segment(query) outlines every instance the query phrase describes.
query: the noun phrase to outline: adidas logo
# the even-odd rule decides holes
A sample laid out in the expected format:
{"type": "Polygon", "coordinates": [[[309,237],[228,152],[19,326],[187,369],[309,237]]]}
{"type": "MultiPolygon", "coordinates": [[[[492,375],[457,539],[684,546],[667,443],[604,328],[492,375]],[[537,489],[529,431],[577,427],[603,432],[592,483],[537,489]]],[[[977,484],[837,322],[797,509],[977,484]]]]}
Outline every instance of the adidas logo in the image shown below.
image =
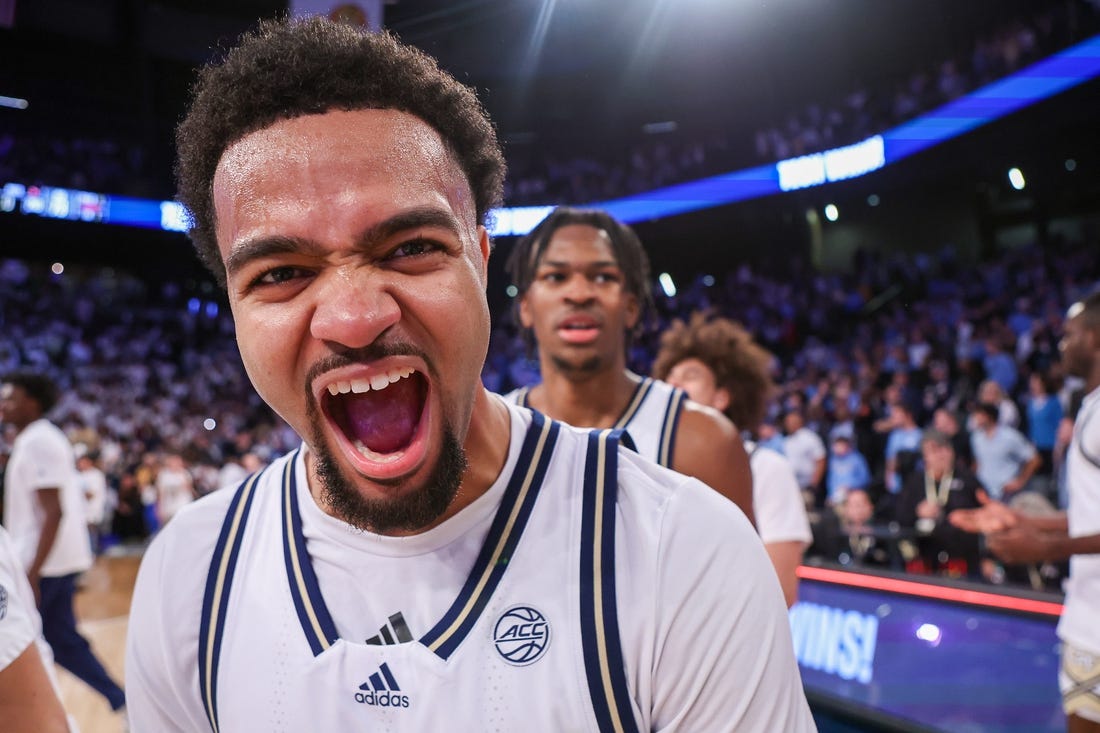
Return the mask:
{"type": "Polygon", "coordinates": [[[355,693],[355,700],[362,704],[380,707],[394,707],[409,708],[409,696],[402,694],[394,694],[402,692],[387,663],[382,663],[378,671],[369,676],[368,680],[359,686],[360,691],[355,693]]]}
{"type": "Polygon", "coordinates": [[[392,615],[388,618],[389,623],[381,627],[378,635],[366,639],[365,643],[372,645],[390,645],[408,642],[413,640],[411,633],[401,613],[399,612],[392,615]]]}

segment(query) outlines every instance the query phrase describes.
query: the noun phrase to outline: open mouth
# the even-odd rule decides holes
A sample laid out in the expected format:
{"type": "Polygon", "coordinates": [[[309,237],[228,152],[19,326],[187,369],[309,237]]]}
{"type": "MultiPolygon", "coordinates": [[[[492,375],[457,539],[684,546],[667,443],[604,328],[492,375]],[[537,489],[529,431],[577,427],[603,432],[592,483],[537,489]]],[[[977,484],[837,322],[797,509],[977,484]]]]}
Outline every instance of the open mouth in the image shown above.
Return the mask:
{"type": "Polygon", "coordinates": [[[573,344],[583,344],[590,343],[598,337],[600,329],[600,322],[591,316],[577,315],[564,319],[559,325],[557,331],[563,341],[573,344]]]}
{"type": "Polygon", "coordinates": [[[372,463],[387,463],[397,460],[406,453],[416,440],[425,411],[429,389],[428,382],[423,374],[409,366],[399,366],[364,377],[330,382],[322,401],[323,409],[332,423],[361,457],[372,463]]]}

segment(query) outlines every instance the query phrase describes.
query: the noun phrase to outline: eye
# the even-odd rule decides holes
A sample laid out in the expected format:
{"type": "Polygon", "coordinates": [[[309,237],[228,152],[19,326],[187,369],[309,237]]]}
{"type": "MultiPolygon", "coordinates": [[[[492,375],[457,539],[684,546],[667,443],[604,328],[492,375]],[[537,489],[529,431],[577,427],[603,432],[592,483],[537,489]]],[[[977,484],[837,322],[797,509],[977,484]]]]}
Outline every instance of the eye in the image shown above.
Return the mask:
{"type": "Polygon", "coordinates": [[[553,284],[559,284],[565,281],[566,277],[564,273],[555,271],[549,271],[541,274],[539,278],[541,281],[553,284]]]}
{"type": "Polygon", "coordinates": [[[593,278],[595,282],[603,284],[612,283],[616,283],[620,281],[620,277],[617,273],[609,271],[600,271],[593,278]]]}
{"type": "Polygon", "coordinates": [[[390,253],[390,259],[397,259],[421,256],[444,250],[444,246],[439,243],[428,239],[418,237],[403,243],[390,253]]]}
{"type": "Polygon", "coordinates": [[[309,276],[309,271],[299,267],[289,266],[279,266],[267,270],[250,282],[250,287],[255,287],[269,285],[276,285],[283,284],[298,278],[309,276]]]}

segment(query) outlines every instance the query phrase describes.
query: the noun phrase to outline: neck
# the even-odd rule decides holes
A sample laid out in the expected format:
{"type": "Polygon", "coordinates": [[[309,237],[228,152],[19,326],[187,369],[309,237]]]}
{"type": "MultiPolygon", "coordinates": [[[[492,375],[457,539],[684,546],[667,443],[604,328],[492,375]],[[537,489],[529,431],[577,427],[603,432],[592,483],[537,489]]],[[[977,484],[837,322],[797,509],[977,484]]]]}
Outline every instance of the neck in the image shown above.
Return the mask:
{"type": "Polygon", "coordinates": [[[479,387],[473,408],[470,424],[464,443],[468,465],[455,499],[440,521],[450,517],[485,493],[501,473],[509,450],[511,429],[510,413],[502,400],[492,395],[483,388],[479,387]]]}
{"type": "Polygon", "coordinates": [[[530,392],[530,405],[552,418],[581,427],[603,428],[612,427],[626,408],[641,378],[626,370],[623,363],[587,375],[581,379],[556,369],[547,369],[544,362],[543,382],[530,392]]]}
{"type": "Polygon", "coordinates": [[[41,418],[40,414],[28,420],[21,422],[13,422],[12,424],[14,427],[17,435],[24,431],[29,425],[41,418]]]}
{"type": "Polygon", "coordinates": [[[1100,387],[1100,353],[1092,359],[1092,367],[1089,373],[1086,377],[1086,382],[1085,393],[1088,394],[1100,387]]]}

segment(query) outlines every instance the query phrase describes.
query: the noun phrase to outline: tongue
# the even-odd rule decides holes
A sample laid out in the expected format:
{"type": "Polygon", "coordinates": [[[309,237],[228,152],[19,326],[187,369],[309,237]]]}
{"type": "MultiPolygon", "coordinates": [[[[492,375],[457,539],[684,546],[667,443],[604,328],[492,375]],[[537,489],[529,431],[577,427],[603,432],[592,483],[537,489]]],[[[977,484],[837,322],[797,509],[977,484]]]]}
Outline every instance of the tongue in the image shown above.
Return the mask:
{"type": "Polygon", "coordinates": [[[406,447],[411,441],[420,418],[423,401],[419,385],[420,381],[416,376],[402,379],[380,391],[372,390],[366,393],[346,395],[344,399],[349,437],[360,440],[369,450],[382,454],[391,453],[406,447]]]}

